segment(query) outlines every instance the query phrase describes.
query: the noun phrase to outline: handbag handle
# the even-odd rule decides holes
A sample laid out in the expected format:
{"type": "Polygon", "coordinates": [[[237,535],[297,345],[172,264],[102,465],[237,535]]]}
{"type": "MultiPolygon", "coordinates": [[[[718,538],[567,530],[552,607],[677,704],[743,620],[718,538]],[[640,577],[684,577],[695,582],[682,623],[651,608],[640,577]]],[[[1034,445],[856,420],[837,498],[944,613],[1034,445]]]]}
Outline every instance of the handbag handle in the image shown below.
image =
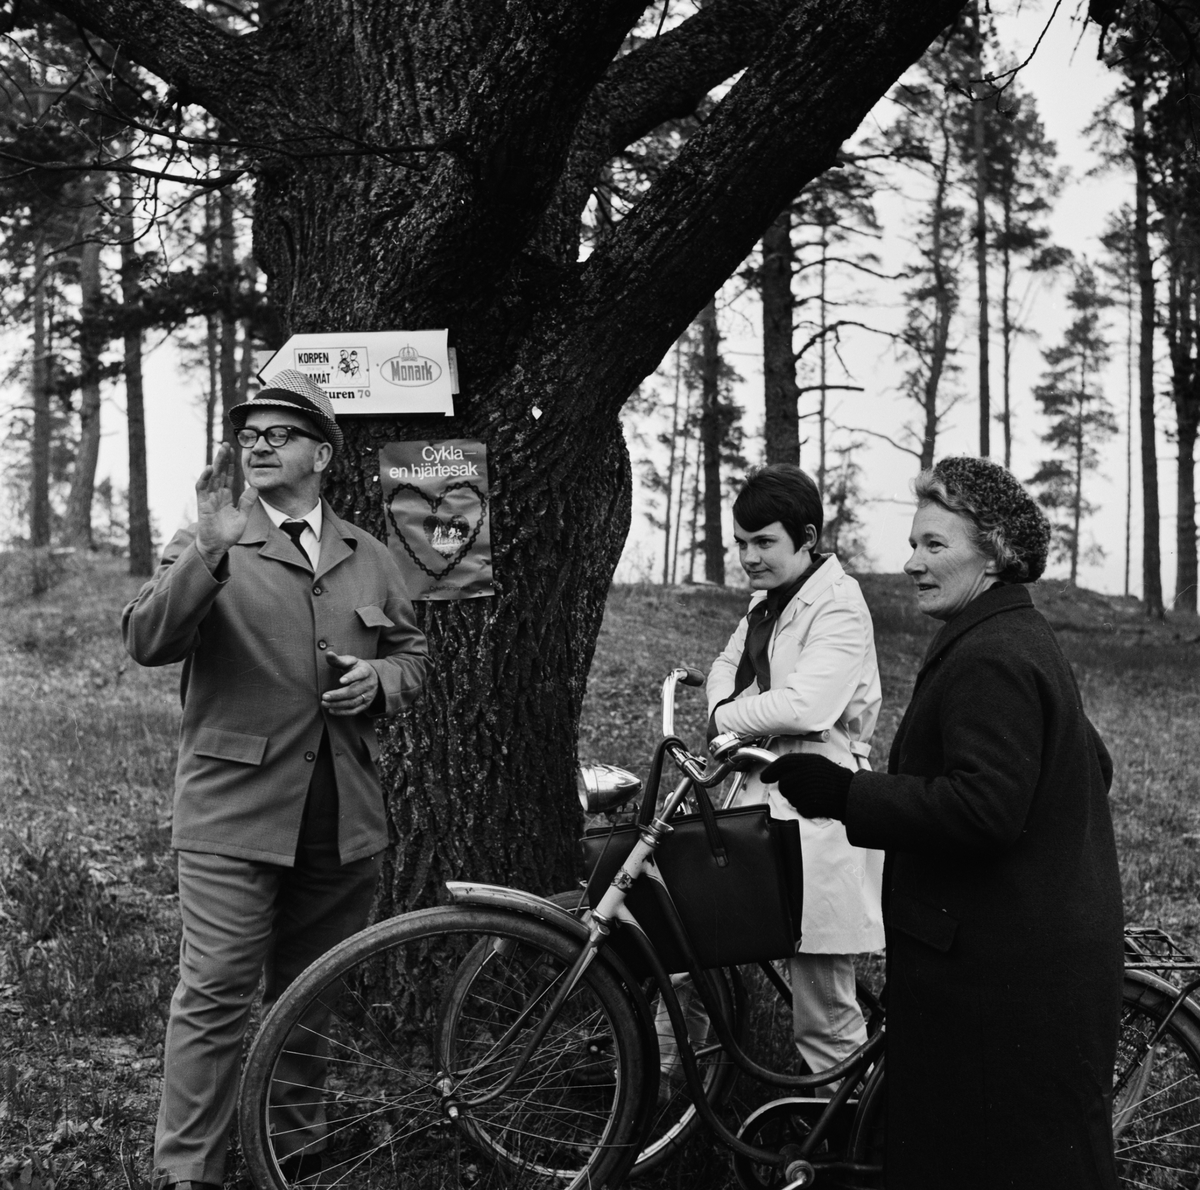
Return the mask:
{"type": "Polygon", "coordinates": [[[715,861],[720,868],[728,865],[728,853],[721,839],[712,803],[706,788],[697,784],[694,786],[697,804],[704,824],[709,846],[715,861]]]}
{"type": "Polygon", "coordinates": [[[667,746],[677,738],[665,737],[658,744],[654,752],[646,785],[638,815],[637,822],[640,827],[647,827],[653,821],[667,746]]]}

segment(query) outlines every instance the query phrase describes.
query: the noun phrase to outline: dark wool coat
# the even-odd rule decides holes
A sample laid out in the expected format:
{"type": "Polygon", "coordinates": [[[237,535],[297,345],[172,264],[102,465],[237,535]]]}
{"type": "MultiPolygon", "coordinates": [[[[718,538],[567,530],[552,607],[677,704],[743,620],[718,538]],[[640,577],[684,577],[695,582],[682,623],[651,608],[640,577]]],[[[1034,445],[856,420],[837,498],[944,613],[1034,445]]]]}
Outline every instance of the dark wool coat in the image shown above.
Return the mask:
{"type": "Polygon", "coordinates": [[[887,934],[887,1190],[1115,1189],[1109,1104],[1122,986],[1122,903],[1115,845],[1107,796],[1113,768],[1105,747],[1084,714],[1075,680],[1051,629],[1021,585],[987,589],[943,627],[930,646],[890,754],[889,773],[859,773],[850,786],[846,826],[852,844],[887,850],[883,904],[887,934]]]}

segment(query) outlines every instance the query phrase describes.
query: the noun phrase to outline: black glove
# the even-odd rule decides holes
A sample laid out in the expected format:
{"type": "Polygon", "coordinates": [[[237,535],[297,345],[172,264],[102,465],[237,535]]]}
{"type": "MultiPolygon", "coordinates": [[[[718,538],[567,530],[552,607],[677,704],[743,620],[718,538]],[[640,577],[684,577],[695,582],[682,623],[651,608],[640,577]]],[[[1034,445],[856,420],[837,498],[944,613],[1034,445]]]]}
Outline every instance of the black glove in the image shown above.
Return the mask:
{"type": "Polygon", "coordinates": [[[818,755],[791,753],[776,760],[763,769],[760,776],[764,783],[778,782],[779,792],[805,818],[825,817],[845,820],[848,792],[855,772],[818,755]]]}

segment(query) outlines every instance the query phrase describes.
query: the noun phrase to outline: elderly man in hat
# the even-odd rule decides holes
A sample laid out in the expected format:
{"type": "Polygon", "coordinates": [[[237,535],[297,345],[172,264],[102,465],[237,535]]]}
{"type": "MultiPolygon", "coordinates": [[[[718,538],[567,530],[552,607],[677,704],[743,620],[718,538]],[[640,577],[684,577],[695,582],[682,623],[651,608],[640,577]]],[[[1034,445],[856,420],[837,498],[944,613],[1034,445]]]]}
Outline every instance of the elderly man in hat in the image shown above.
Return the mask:
{"type": "MultiPolygon", "coordinates": [[[[155,574],[123,613],[124,638],[130,654],[144,666],[182,662],[180,735],[173,823],[182,925],[179,983],[171,1002],[155,1149],[155,1189],[177,1184],[192,1190],[221,1185],[244,1033],[260,975],[268,1004],[316,957],[366,924],[387,834],[373,719],[407,707],[421,688],[428,654],[399,570],[383,544],[335,515],[320,495],[322,476],[343,444],[329,400],[309,376],[285,370],[254,398],[230,411],[248,485],[238,502],[231,497],[232,451],[225,443],[197,481],[198,523],[174,535],[155,574]]],[[[322,1122],[311,1092],[285,1125],[295,1138],[292,1173],[303,1176],[321,1164],[322,1122]]],[[[321,1084],[320,1054],[298,1055],[289,1078],[302,1085],[321,1084]]]]}

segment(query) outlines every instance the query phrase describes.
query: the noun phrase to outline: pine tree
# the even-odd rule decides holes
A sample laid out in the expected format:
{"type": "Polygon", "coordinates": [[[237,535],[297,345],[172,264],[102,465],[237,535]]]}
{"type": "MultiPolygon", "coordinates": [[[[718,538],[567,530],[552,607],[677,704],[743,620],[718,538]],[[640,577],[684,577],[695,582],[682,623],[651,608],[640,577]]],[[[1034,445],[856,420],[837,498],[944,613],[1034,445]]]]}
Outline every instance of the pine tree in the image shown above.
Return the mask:
{"type": "Polygon", "coordinates": [[[1081,522],[1098,508],[1084,497],[1084,477],[1098,468],[1100,444],[1118,431],[1111,407],[1100,386],[1100,373],[1110,355],[1101,312],[1113,303],[1099,288],[1094,270],[1085,261],[1074,269],[1074,282],[1066,300],[1075,315],[1060,345],[1044,351],[1046,370],[1042,383],[1035,388],[1035,396],[1050,424],[1041,439],[1056,452],[1042,463],[1030,481],[1039,490],[1038,500],[1051,515],[1055,555],[1068,561],[1070,584],[1077,583],[1080,562],[1104,556],[1098,545],[1086,550],[1081,547],[1081,522]]]}

